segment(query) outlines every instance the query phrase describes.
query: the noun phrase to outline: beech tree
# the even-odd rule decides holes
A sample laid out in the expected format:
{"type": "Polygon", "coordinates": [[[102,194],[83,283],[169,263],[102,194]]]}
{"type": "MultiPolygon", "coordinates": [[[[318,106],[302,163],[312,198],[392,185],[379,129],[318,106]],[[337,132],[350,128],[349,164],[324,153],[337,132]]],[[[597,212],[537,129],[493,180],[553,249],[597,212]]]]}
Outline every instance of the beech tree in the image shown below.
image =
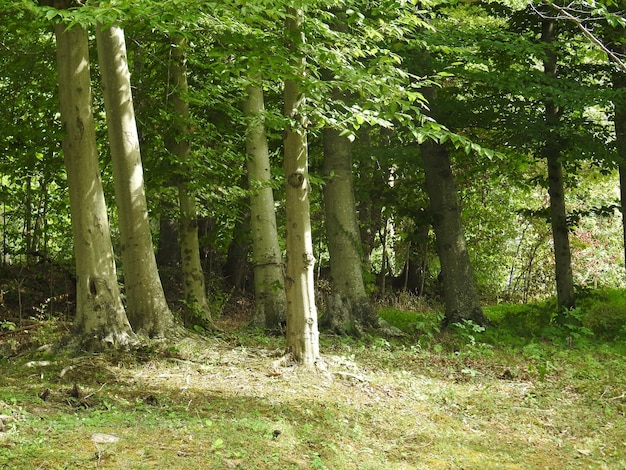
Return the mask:
{"type": "Polygon", "coordinates": [[[347,136],[341,134],[341,130],[326,127],[323,132],[324,146],[323,175],[326,179],[324,187],[324,210],[330,260],[330,271],[332,292],[328,301],[327,322],[332,329],[341,333],[359,332],[363,327],[379,327],[379,319],[372,306],[366,292],[362,273],[363,259],[359,225],[356,213],[352,168],[352,143],[347,136]]]}
{"type": "Polygon", "coordinates": [[[275,330],[286,317],[286,306],[284,269],[279,245],[274,200],[271,184],[271,177],[269,151],[265,127],[263,90],[260,83],[254,83],[247,86],[244,104],[244,112],[249,118],[246,140],[247,166],[250,191],[250,222],[252,237],[252,263],[254,271],[255,301],[255,315],[254,324],[275,330]]]}
{"type": "MultiPolygon", "coordinates": [[[[547,130],[545,143],[542,152],[547,161],[548,173],[548,189],[550,200],[550,217],[552,228],[555,262],[555,277],[557,288],[557,296],[559,307],[570,309],[575,306],[575,300],[573,276],[571,264],[571,253],[569,241],[569,230],[565,202],[563,170],[561,160],[561,143],[556,128],[562,111],[555,102],[553,97],[547,96],[544,103],[547,130]]],[[[543,61],[544,72],[549,79],[554,80],[557,76],[557,55],[552,45],[555,35],[554,30],[556,21],[549,19],[542,19],[541,41],[545,44],[545,57],[543,61]]]]}
{"type": "Polygon", "coordinates": [[[488,325],[481,307],[471,264],[466,246],[457,196],[457,191],[448,150],[445,145],[429,140],[421,145],[420,149],[425,173],[425,188],[430,200],[429,213],[436,236],[437,247],[443,279],[445,310],[445,324],[449,325],[466,320],[470,320],[480,325],[488,325]]]}
{"type": "Polygon", "coordinates": [[[301,88],[301,82],[304,76],[305,61],[301,51],[304,41],[304,35],[301,29],[303,10],[289,7],[285,21],[287,41],[293,54],[291,58],[292,75],[284,81],[284,115],[289,121],[284,133],[284,170],[286,181],[286,274],[285,286],[287,303],[286,319],[287,323],[287,348],[297,361],[312,367],[319,359],[319,340],[317,312],[314,294],[314,259],[312,243],[309,199],[310,185],[308,171],[308,153],[306,123],[306,115],[304,111],[304,95],[301,88]]]}
{"type": "Polygon", "coordinates": [[[133,105],[129,70],[127,62],[125,40],[123,30],[118,26],[103,27],[97,24],[96,33],[100,70],[102,78],[103,90],[112,160],[121,239],[121,253],[124,271],[125,286],[128,310],[127,315],[134,329],[150,336],[163,336],[170,331],[173,325],[173,318],[166,301],[157,268],[150,229],[143,177],[140,149],[133,105]]]}
{"type": "Polygon", "coordinates": [[[69,28],[63,24],[56,24],[56,30],[59,95],[62,125],[65,131],[63,150],[69,190],[76,263],[77,293],[76,317],[74,327],[79,339],[90,349],[100,349],[107,346],[128,347],[138,342],[125,314],[117,279],[109,226],[100,174],[93,116],[88,47],[88,32],[79,25],[69,28]]]}
{"type": "Polygon", "coordinates": [[[188,88],[185,51],[186,41],[181,35],[173,38],[170,50],[171,54],[170,76],[172,89],[173,123],[167,145],[170,151],[177,157],[179,164],[177,172],[177,180],[179,207],[180,212],[178,226],[181,265],[183,274],[183,285],[186,307],[190,309],[193,314],[204,320],[210,320],[210,314],[207,297],[204,274],[201,266],[198,229],[198,218],[196,204],[196,197],[189,180],[189,156],[190,152],[189,131],[189,122],[190,114],[188,100],[188,88]]]}

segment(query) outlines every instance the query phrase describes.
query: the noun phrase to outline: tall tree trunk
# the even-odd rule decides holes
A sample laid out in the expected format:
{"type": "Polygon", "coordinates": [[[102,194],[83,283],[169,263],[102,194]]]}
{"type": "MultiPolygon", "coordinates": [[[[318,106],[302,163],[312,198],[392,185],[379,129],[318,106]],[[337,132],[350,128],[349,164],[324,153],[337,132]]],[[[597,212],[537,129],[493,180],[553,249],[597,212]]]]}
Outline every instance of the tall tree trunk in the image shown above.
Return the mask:
{"type": "MultiPolygon", "coordinates": [[[[286,181],[286,248],[287,348],[297,361],[312,367],[319,359],[319,337],[317,321],[317,313],[314,296],[314,267],[315,259],[313,255],[311,229],[309,199],[310,186],[308,174],[308,153],[306,127],[306,118],[304,114],[304,97],[301,91],[299,82],[294,79],[286,79],[284,85],[284,114],[290,121],[284,133],[284,170],[286,181]]],[[[301,49],[304,42],[304,36],[301,30],[302,11],[287,7],[286,33],[292,53],[292,62],[295,72],[304,76],[304,60],[301,49]]]]}
{"type": "Polygon", "coordinates": [[[445,315],[444,324],[448,325],[465,320],[471,320],[480,325],[487,325],[488,321],[484,315],[480,303],[472,268],[466,247],[455,183],[448,151],[445,146],[429,140],[420,146],[425,173],[425,187],[430,200],[430,209],[443,278],[443,286],[445,306],[445,315]]]}
{"type": "Polygon", "coordinates": [[[357,220],[352,170],[352,144],[348,137],[341,135],[339,129],[325,128],[323,132],[324,147],[323,173],[326,180],[324,187],[324,207],[330,259],[331,284],[332,292],[328,304],[328,323],[331,328],[341,333],[358,333],[362,327],[379,327],[379,319],[371,305],[365,290],[362,268],[363,264],[359,225],[357,220]]]}
{"type": "MultiPolygon", "coordinates": [[[[620,202],[622,217],[623,240],[624,248],[624,264],[626,268],[626,103],[616,104],[615,105],[615,112],[614,123],[615,127],[618,153],[618,164],[620,187],[620,202]]],[[[626,90],[626,86],[624,86],[624,90],[626,90]]]]}
{"type": "Polygon", "coordinates": [[[170,73],[173,89],[172,98],[175,123],[173,127],[174,135],[168,137],[168,149],[178,157],[180,168],[178,179],[178,190],[180,211],[179,222],[179,236],[183,277],[184,294],[187,305],[193,314],[203,320],[210,320],[210,312],[206,292],[204,272],[201,265],[197,214],[195,193],[190,186],[186,176],[189,172],[189,164],[190,144],[188,139],[190,114],[187,96],[188,88],[185,53],[185,40],[181,37],[177,37],[172,40],[170,73]]]}
{"type": "Polygon", "coordinates": [[[116,26],[103,29],[99,24],[96,28],[96,35],[112,161],[121,240],[121,254],[123,263],[128,317],[134,329],[152,337],[160,337],[171,331],[173,324],[173,318],[166,301],[158,271],[152,241],[144,185],[140,150],[135,118],[123,30],[116,26]]]}
{"type": "Polygon", "coordinates": [[[76,263],[77,289],[75,331],[81,343],[89,349],[101,349],[109,345],[127,347],[137,342],[124,311],[116,275],[114,258],[98,160],[92,105],[87,31],[78,25],[68,30],[61,24],[55,26],[61,119],[64,130],[63,149],[68,182],[76,263]]]}
{"type": "Polygon", "coordinates": [[[255,312],[254,325],[263,326],[269,329],[277,329],[286,317],[285,275],[278,238],[274,199],[271,184],[271,168],[264,119],[264,103],[263,90],[260,85],[249,85],[246,90],[247,94],[244,104],[244,112],[249,119],[246,141],[248,180],[250,191],[250,219],[252,239],[252,261],[254,273],[255,303],[255,312]]]}
{"type": "MultiPolygon", "coordinates": [[[[558,307],[570,309],[575,307],[574,283],[571,262],[571,255],[565,203],[563,169],[560,159],[561,153],[561,145],[555,131],[558,125],[561,112],[551,99],[546,99],[545,104],[545,117],[548,128],[546,142],[542,150],[547,162],[551,222],[552,228],[555,263],[555,277],[557,292],[558,307]]],[[[550,44],[554,38],[554,32],[555,20],[543,20],[542,27],[542,40],[545,44],[544,72],[551,80],[557,77],[557,57],[550,44]]]]}
{"type": "Polygon", "coordinates": [[[26,179],[25,198],[23,202],[24,216],[23,244],[26,255],[26,264],[30,265],[36,260],[32,252],[33,250],[32,244],[33,232],[32,226],[33,212],[32,189],[32,182],[33,176],[30,174],[33,168],[29,168],[27,177],[26,179]]]}
{"type": "MultiPolygon", "coordinates": [[[[614,109],[614,122],[620,183],[620,200],[622,216],[624,251],[624,262],[626,268],[626,72],[619,70],[614,70],[612,76],[613,88],[616,92],[613,99],[614,109]]],[[[623,56],[626,52],[626,45],[612,42],[611,46],[613,50],[623,56]]],[[[620,27],[616,32],[618,40],[622,31],[620,27]]]]}

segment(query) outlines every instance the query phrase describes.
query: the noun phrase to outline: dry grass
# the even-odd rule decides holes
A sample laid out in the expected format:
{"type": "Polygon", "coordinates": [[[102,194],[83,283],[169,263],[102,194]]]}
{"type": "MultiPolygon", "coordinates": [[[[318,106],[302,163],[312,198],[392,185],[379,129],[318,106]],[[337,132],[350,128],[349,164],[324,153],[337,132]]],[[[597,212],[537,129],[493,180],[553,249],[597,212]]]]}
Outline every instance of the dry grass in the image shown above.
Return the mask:
{"type": "MultiPolygon", "coordinates": [[[[432,352],[375,340],[360,343],[328,338],[324,344],[327,371],[310,372],[280,361],[283,339],[241,335],[227,339],[189,337],[174,345],[154,345],[131,356],[113,354],[70,358],[37,351],[1,362],[0,415],[5,415],[0,436],[0,468],[78,469],[83,468],[140,469],[240,468],[245,469],[469,469],[626,468],[626,434],[624,389],[607,378],[576,377],[577,364],[570,364],[571,356],[553,357],[548,372],[537,373],[538,359],[521,354],[432,352]]],[[[625,377],[623,365],[612,373],[625,377]]]]}

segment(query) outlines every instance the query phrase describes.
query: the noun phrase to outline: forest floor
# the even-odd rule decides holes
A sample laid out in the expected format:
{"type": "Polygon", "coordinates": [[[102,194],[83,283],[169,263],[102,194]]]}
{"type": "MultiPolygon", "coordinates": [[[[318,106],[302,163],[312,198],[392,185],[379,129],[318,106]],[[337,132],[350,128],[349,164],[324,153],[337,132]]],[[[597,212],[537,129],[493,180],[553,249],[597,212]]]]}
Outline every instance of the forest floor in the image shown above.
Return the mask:
{"type": "MultiPolygon", "coordinates": [[[[223,338],[204,338],[193,335],[175,344],[150,346],[130,356],[115,353],[67,357],[42,349],[27,349],[0,362],[0,467],[13,469],[67,469],[90,468],[135,469],[289,469],[511,469],[626,468],[626,363],[622,353],[610,346],[567,350],[536,344],[515,351],[490,348],[450,351],[397,344],[376,337],[361,341],[326,337],[322,343],[327,370],[311,372],[280,361],[285,342],[280,338],[241,333],[223,338]]],[[[66,328],[66,323],[43,322],[26,332],[38,343],[66,328]]]]}
{"type": "Polygon", "coordinates": [[[326,369],[310,371],[281,360],[285,345],[284,338],[239,328],[231,318],[222,319],[229,332],[209,337],[193,333],[174,343],[149,343],[132,354],[115,352],[69,357],[50,348],[71,327],[67,319],[35,317],[23,318],[21,325],[5,318],[0,321],[0,469],[72,469],[95,468],[124,469],[438,469],[626,469],[626,342],[579,341],[575,334],[560,341],[538,338],[513,344],[502,339],[494,343],[468,328],[456,332],[390,340],[372,335],[357,339],[322,335],[321,348],[326,369]]]}

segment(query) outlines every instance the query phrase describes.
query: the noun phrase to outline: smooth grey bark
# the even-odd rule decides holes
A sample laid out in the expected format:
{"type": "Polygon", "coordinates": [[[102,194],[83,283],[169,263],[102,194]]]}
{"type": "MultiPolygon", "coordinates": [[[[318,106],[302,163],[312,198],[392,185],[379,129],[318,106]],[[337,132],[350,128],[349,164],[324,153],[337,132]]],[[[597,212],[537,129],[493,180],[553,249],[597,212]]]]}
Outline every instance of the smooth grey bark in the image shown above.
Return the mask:
{"type": "Polygon", "coordinates": [[[428,140],[420,146],[425,174],[425,186],[430,202],[430,212],[436,237],[437,250],[441,266],[445,306],[444,326],[467,320],[470,320],[480,325],[486,326],[488,322],[481,308],[475,280],[465,241],[455,183],[448,150],[444,145],[428,140]]]}
{"type": "Polygon", "coordinates": [[[68,183],[76,264],[77,292],[77,305],[74,329],[80,345],[89,349],[96,350],[110,346],[129,347],[138,342],[125,314],[117,278],[103,189],[101,183],[92,106],[87,31],[78,25],[68,30],[60,24],[55,27],[61,121],[65,135],[62,143],[68,183]]]}
{"type": "MultiPolygon", "coordinates": [[[[287,329],[287,349],[297,362],[309,367],[314,365],[320,360],[319,351],[319,337],[316,306],[314,295],[314,259],[312,245],[309,198],[310,186],[308,172],[308,152],[306,126],[306,118],[304,114],[304,97],[298,80],[291,78],[284,81],[284,115],[291,121],[284,133],[284,170],[286,181],[286,289],[287,309],[286,313],[287,329]]],[[[305,65],[301,50],[305,38],[301,30],[302,11],[287,7],[286,33],[292,53],[292,62],[295,72],[303,77],[305,65]]]]}
{"type": "Polygon", "coordinates": [[[348,136],[342,136],[339,130],[326,127],[323,132],[324,146],[323,174],[325,179],[324,191],[324,206],[330,263],[330,271],[331,293],[324,322],[332,329],[340,333],[359,333],[363,327],[379,327],[379,319],[367,296],[363,279],[363,262],[359,223],[357,218],[352,169],[352,144],[348,136]]]}
{"type": "Polygon", "coordinates": [[[121,241],[121,254],[123,266],[127,304],[127,315],[134,330],[152,337],[160,337],[170,333],[174,322],[172,314],[167,304],[159,275],[152,241],[146,200],[138,135],[135,118],[123,30],[116,25],[104,29],[99,24],[96,28],[96,36],[113,169],[115,193],[118,212],[121,241]]]}
{"type": "Polygon", "coordinates": [[[186,306],[198,320],[210,321],[210,311],[208,303],[204,273],[201,263],[198,227],[198,221],[195,192],[190,186],[186,176],[190,154],[189,131],[188,127],[190,115],[189,106],[187,99],[188,87],[185,51],[186,41],[181,37],[177,37],[172,40],[171,51],[170,77],[172,88],[171,98],[173,105],[174,118],[173,133],[167,139],[168,149],[177,157],[180,166],[177,181],[179,205],[179,239],[183,277],[183,287],[186,306]]]}
{"type": "MultiPolygon", "coordinates": [[[[558,306],[562,308],[570,309],[575,307],[575,299],[573,275],[571,264],[571,255],[564,192],[563,168],[560,160],[561,154],[561,145],[555,131],[558,125],[561,112],[551,99],[546,99],[545,104],[545,118],[547,126],[547,137],[542,152],[547,162],[548,172],[548,187],[555,262],[555,276],[558,306]]],[[[553,49],[550,45],[554,38],[555,19],[544,19],[542,23],[542,34],[541,39],[545,45],[546,56],[543,63],[545,75],[552,79],[556,78],[557,72],[557,58],[553,49]]]]}
{"type": "Polygon", "coordinates": [[[253,323],[257,326],[264,326],[269,329],[277,329],[286,317],[285,275],[278,237],[274,198],[271,186],[271,176],[269,152],[264,121],[264,103],[263,90],[260,85],[249,85],[246,90],[246,99],[244,103],[244,113],[249,119],[246,141],[248,180],[250,191],[250,225],[252,237],[252,262],[254,273],[255,303],[255,315],[253,323]]]}

